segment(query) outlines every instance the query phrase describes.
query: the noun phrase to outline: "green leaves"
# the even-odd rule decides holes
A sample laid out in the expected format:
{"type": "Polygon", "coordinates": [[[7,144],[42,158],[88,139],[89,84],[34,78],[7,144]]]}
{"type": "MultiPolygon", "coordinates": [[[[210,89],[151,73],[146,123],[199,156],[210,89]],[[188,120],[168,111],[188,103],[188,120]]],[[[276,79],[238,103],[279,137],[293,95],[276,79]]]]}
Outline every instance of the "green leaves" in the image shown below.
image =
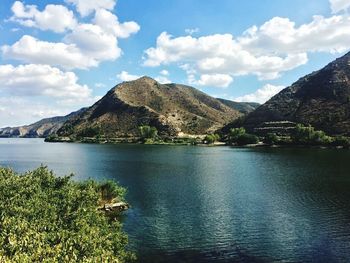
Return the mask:
{"type": "Polygon", "coordinates": [[[118,262],[128,262],[135,256],[126,251],[127,237],[122,231],[120,222],[111,219],[97,210],[101,197],[106,196],[122,201],[125,190],[114,183],[99,184],[93,181],[81,182],[75,182],[71,180],[71,176],[61,178],[57,177],[45,167],[41,167],[33,171],[20,175],[9,169],[0,168],[0,262],[95,262],[99,261],[118,262]],[[103,195],[101,190],[106,191],[103,195]]]}

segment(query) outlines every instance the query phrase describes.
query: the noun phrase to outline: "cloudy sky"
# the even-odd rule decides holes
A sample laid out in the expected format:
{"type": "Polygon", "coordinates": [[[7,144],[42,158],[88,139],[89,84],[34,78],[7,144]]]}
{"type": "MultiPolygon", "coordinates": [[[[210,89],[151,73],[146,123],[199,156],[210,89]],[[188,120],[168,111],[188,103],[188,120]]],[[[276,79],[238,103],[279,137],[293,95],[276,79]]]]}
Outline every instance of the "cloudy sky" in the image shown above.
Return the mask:
{"type": "Polygon", "coordinates": [[[23,1],[1,0],[0,15],[0,127],[27,124],[45,117],[66,114],[81,107],[90,105],[121,81],[131,80],[146,74],[163,83],[174,82],[192,85],[211,95],[239,101],[254,101],[262,103],[300,77],[320,68],[350,50],[350,0],[244,0],[117,0],[27,0],[23,1]]]}

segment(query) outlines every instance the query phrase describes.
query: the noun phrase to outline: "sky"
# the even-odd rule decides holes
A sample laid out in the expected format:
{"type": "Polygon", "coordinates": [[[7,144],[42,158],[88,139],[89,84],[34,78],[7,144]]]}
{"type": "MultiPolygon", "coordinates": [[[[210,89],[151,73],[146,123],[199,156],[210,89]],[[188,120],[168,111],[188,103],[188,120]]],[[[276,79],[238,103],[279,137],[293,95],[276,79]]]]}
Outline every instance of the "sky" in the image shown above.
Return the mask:
{"type": "Polygon", "coordinates": [[[98,0],[27,0],[23,1],[1,0],[0,13],[0,127],[29,124],[43,118],[67,114],[80,108],[91,105],[121,81],[130,81],[146,74],[162,83],[179,83],[193,86],[212,96],[238,101],[252,101],[262,103],[303,76],[321,68],[350,50],[350,0],[244,0],[98,0]]]}

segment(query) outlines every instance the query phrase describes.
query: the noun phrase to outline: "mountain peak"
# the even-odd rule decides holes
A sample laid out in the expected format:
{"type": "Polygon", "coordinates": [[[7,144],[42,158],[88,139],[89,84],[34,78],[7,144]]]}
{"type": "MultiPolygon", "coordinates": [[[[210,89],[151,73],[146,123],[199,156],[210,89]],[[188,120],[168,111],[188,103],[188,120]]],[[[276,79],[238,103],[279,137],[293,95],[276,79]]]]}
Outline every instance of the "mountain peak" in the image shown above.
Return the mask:
{"type": "Polygon", "coordinates": [[[324,130],[330,134],[350,134],[350,52],[330,63],[322,69],[306,76],[300,79],[289,87],[283,90],[256,110],[247,116],[244,124],[246,128],[253,129],[265,122],[278,121],[289,121],[306,124],[310,124],[318,129],[324,130]]]}

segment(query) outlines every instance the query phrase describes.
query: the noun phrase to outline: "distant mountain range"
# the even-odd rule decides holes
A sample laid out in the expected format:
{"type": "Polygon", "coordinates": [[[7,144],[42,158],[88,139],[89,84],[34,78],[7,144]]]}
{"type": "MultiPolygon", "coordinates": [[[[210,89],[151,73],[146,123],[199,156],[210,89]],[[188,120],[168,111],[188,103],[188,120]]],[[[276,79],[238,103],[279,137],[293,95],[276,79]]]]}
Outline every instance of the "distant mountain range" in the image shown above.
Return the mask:
{"type": "Polygon", "coordinates": [[[260,104],[254,103],[240,103],[222,99],[215,99],[192,87],[175,84],[163,85],[148,77],[143,77],[137,80],[122,83],[113,88],[100,100],[90,107],[82,109],[69,115],[44,119],[33,124],[19,127],[9,127],[0,129],[0,137],[45,137],[57,133],[62,136],[76,135],[88,128],[98,127],[102,135],[115,136],[137,136],[139,125],[149,125],[157,127],[160,133],[165,135],[192,134],[204,134],[213,132],[228,123],[254,110],[260,104]]]}
{"type": "Polygon", "coordinates": [[[268,122],[282,122],[287,121],[305,124],[309,124],[332,135],[339,134],[350,135],[350,52],[342,57],[335,60],[322,69],[301,78],[289,87],[283,90],[268,101],[246,116],[243,122],[238,123],[237,125],[246,127],[248,130],[252,131],[268,122]]]}
{"type": "Polygon", "coordinates": [[[75,111],[65,116],[59,116],[50,118],[46,118],[32,124],[23,126],[15,127],[6,127],[0,129],[0,137],[22,137],[31,138],[46,137],[57,132],[67,120],[73,117],[81,112],[85,110],[85,108],[75,111]]]}
{"type": "Polygon", "coordinates": [[[294,123],[310,124],[316,128],[323,130],[332,135],[339,134],[350,135],[350,52],[319,70],[301,78],[289,87],[283,90],[261,106],[256,103],[240,103],[227,100],[214,98],[192,87],[178,84],[161,84],[148,77],[143,77],[134,81],[124,82],[111,89],[105,96],[89,108],[85,108],[65,116],[45,119],[30,125],[20,127],[0,129],[0,137],[45,137],[51,134],[57,134],[63,137],[76,136],[85,132],[98,129],[100,135],[111,137],[134,137],[138,135],[138,128],[142,125],[148,125],[156,127],[161,135],[167,136],[192,135],[200,135],[212,133],[218,130],[224,133],[233,127],[243,126],[251,132],[262,130],[264,125],[271,128],[278,123],[285,128],[293,127],[294,123]]]}

